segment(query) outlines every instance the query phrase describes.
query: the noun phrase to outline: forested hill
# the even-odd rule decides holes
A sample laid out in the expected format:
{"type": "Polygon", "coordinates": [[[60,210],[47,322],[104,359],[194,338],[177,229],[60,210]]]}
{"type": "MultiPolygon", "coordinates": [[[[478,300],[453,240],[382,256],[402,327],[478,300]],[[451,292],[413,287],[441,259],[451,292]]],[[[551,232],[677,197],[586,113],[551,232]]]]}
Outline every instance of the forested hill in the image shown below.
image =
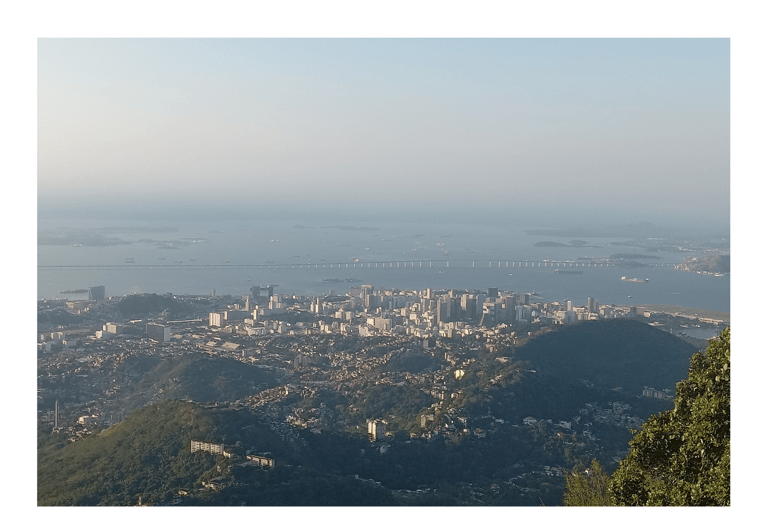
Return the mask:
{"type": "Polygon", "coordinates": [[[534,338],[516,351],[516,358],[529,362],[535,370],[564,377],[587,381],[595,386],[611,389],[621,388],[626,392],[638,396],[646,385],[658,389],[675,389],[676,383],[685,378],[691,355],[697,351],[694,347],[675,336],[638,321],[618,319],[595,322],[583,322],[544,334],[534,338]]]}
{"type": "MultiPolygon", "coordinates": [[[[125,506],[140,504],[170,504],[172,499],[195,489],[200,490],[204,481],[223,491],[203,490],[185,498],[184,505],[239,505],[245,503],[265,506],[288,505],[300,506],[319,505],[396,505],[390,492],[380,486],[349,476],[343,476],[300,465],[308,456],[293,439],[286,439],[274,431],[262,416],[247,408],[235,409],[202,406],[194,403],[167,401],[148,406],[132,414],[124,421],[76,443],[68,444],[65,438],[38,431],[38,506],[104,505],[125,506]],[[236,456],[232,464],[220,455],[190,451],[190,442],[194,439],[222,443],[236,456]],[[267,455],[277,460],[277,467],[268,471],[241,463],[246,451],[267,455]]],[[[359,454],[360,447],[371,443],[360,439],[351,448],[359,454]]]]}
{"type": "Polygon", "coordinates": [[[609,471],[626,453],[633,429],[651,415],[669,408],[673,402],[640,396],[644,386],[674,389],[677,382],[685,379],[694,348],[675,336],[634,320],[606,320],[559,327],[530,339],[507,344],[499,350],[477,352],[456,367],[438,351],[423,351],[416,342],[345,387],[298,385],[275,394],[270,402],[245,406],[239,400],[290,380],[290,373],[220,357],[190,355],[164,359],[152,356],[133,356],[114,366],[104,378],[125,374],[130,378],[113,398],[126,404],[126,412],[148,403],[121,422],[70,444],[63,433],[51,433],[49,424],[38,429],[38,505],[129,505],[142,504],[223,505],[522,505],[561,505],[565,481],[555,468],[571,468],[597,458],[609,471]],[[189,452],[191,438],[226,444],[239,458],[189,452]],[[367,437],[367,419],[386,418],[386,436],[373,442],[367,437]],[[247,464],[247,452],[273,457],[277,464],[268,470],[247,464]]]}
{"type": "Polygon", "coordinates": [[[280,378],[277,370],[251,365],[232,359],[196,354],[190,354],[172,358],[145,358],[139,373],[141,377],[133,384],[122,390],[118,397],[126,399],[126,408],[131,411],[158,399],[190,399],[199,402],[233,401],[277,385],[280,378]]]}

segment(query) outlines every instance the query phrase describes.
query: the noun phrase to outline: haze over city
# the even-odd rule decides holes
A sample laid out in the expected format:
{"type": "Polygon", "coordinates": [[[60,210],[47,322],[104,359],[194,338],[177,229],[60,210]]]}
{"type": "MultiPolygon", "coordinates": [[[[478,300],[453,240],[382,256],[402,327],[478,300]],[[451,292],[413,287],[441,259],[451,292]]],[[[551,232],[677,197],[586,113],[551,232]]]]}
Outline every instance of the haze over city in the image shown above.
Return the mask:
{"type": "Polygon", "coordinates": [[[727,39],[41,39],[38,43],[38,211],[41,218],[85,215],[96,206],[102,218],[200,218],[237,215],[255,218],[317,217],[455,220],[560,225],[650,222],[663,226],[701,227],[727,234],[730,202],[729,138],[730,50],[727,39]]]}

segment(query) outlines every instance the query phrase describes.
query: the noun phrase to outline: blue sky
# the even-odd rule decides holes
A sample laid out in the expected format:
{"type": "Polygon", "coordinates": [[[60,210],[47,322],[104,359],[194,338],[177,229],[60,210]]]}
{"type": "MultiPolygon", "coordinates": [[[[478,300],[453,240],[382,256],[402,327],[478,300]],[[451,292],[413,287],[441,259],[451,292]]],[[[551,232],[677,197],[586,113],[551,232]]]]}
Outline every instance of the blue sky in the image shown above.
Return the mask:
{"type": "Polygon", "coordinates": [[[730,200],[730,41],[724,38],[610,39],[39,39],[38,44],[38,194],[40,199],[98,197],[106,193],[127,203],[142,198],[181,202],[193,200],[246,202],[258,196],[265,202],[409,211],[459,205],[466,209],[514,216],[535,210],[593,221],[608,216],[635,221],[728,223],[730,200]]]}

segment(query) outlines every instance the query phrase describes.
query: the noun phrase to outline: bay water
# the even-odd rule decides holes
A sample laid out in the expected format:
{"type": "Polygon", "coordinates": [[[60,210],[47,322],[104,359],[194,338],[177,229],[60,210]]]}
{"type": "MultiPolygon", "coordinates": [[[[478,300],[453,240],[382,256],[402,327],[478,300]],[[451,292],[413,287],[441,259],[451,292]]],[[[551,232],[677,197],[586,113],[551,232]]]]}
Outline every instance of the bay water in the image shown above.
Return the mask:
{"type": "Polygon", "coordinates": [[[675,270],[673,266],[692,253],[673,251],[652,251],[629,245],[631,238],[573,238],[526,234],[535,227],[429,223],[294,221],[165,222],[119,223],[98,220],[40,221],[39,230],[83,230],[126,242],[118,245],[93,246],[76,244],[38,245],[37,298],[87,298],[87,294],[62,293],[104,284],[108,296],[148,293],[246,295],[254,285],[277,285],[276,293],[291,295],[323,295],[332,291],[343,296],[352,285],[369,284],[376,288],[417,290],[426,289],[486,290],[491,287],[523,293],[533,293],[547,301],[572,300],[575,305],[585,305],[589,296],[604,304],[628,305],[665,304],[730,313],[730,274],[719,277],[675,270]],[[589,264],[591,258],[603,258],[626,253],[646,256],[632,259],[645,265],[634,268],[589,264]],[[646,283],[623,282],[622,277],[649,279],[646,283]],[[583,273],[556,273],[556,269],[583,273]]]}

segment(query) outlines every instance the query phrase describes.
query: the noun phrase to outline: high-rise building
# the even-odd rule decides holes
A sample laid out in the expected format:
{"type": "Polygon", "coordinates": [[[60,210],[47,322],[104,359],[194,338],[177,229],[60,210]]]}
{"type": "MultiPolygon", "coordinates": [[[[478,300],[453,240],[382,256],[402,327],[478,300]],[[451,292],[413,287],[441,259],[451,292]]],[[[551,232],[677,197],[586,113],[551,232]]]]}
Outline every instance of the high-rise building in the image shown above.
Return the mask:
{"type": "Polygon", "coordinates": [[[98,286],[92,287],[89,288],[89,300],[104,300],[105,296],[105,288],[102,284],[98,286]]]}
{"type": "Polygon", "coordinates": [[[222,313],[214,312],[209,312],[209,327],[223,327],[224,323],[224,316],[222,313]]]}
{"type": "MultiPolygon", "coordinates": [[[[247,318],[251,317],[251,311],[245,310],[225,310],[223,313],[224,317],[222,318],[227,322],[234,322],[241,321],[247,318]]],[[[210,315],[209,318],[210,321],[210,315]]]]}
{"type": "Polygon", "coordinates": [[[125,331],[125,326],[123,325],[107,322],[103,327],[103,331],[104,331],[110,334],[123,334],[125,331]]]}
{"type": "Polygon", "coordinates": [[[159,324],[148,323],[146,327],[146,333],[148,338],[158,342],[170,342],[170,327],[159,324]]]}
{"type": "Polygon", "coordinates": [[[450,303],[448,298],[446,297],[438,302],[437,315],[437,319],[439,323],[445,323],[450,321],[451,317],[450,303]]]}
{"type": "Polygon", "coordinates": [[[365,308],[370,309],[368,310],[375,309],[381,306],[381,302],[380,297],[376,296],[377,295],[366,294],[365,289],[363,290],[364,304],[365,308]]]}
{"type": "Polygon", "coordinates": [[[476,299],[473,295],[467,294],[462,294],[460,301],[460,305],[464,316],[468,318],[475,318],[477,311],[476,299]]]}
{"type": "Polygon", "coordinates": [[[379,440],[384,438],[386,434],[386,424],[381,420],[368,420],[368,431],[371,441],[379,440]]]}

